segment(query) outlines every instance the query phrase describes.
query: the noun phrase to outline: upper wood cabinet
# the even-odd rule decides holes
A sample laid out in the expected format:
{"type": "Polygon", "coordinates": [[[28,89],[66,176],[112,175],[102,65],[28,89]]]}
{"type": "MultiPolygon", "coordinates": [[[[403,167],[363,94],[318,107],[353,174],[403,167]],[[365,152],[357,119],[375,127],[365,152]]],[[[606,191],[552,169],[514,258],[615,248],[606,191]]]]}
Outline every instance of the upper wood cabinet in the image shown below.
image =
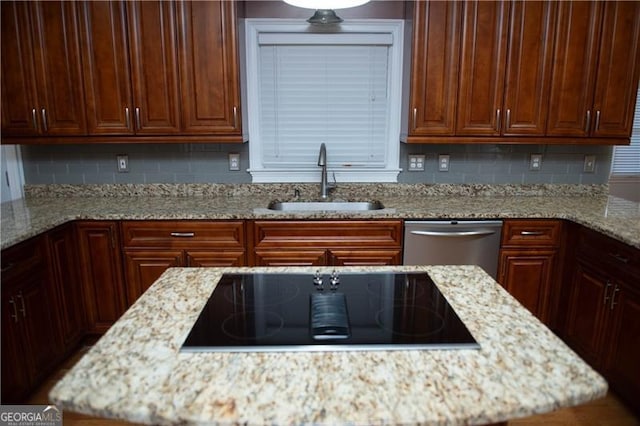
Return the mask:
{"type": "Polygon", "coordinates": [[[2,20],[2,138],[9,136],[36,136],[40,135],[61,136],[86,134],[86,126],[79,49],[78,28],[74,4],[70,2],[2,2],[1,10],[2,20]]]}
{"type": "Polygon", "coordinates": [[[556,143],[624,144],[629,142],[640,70],[640,2],[536,2],[516,0],[500,2],[489,1],[447,2],[413,2],[414,35],[412,49],[412,69],[407,142],[432,143],[556,143]]]}
{"type": "Polygon", "coordinates": [[[89,113],[89,134],[173,134],[179,132],[179,99],[174,2],[145,2],[84,2],[80,4],[83,33],[83,56],[87,106],[89,113]]]}
{"type": "Polygon", "coordinates": [[[179,55],[181,78],[181,99],[183,132],[189,134],[217,134],[241,136],[240,89],[237,43],[236,14],[236,3],[232,1],[184,1],[176,4],[177,8],[179,33],[179,55]]]}
{"type": "Polygon", "coordinates": [[[51,1],[39,3],[19,2],[2,4],[2,130],[4,143],[57,143],[120,142],[126,136],[128,142],[242,142],[236,1],[190,1],[178,2],[156,1],[133,2],[125,1],[87,1],[79,2],[51,1]],[[72,136],[90,136],[89,140],[72,136]]]}

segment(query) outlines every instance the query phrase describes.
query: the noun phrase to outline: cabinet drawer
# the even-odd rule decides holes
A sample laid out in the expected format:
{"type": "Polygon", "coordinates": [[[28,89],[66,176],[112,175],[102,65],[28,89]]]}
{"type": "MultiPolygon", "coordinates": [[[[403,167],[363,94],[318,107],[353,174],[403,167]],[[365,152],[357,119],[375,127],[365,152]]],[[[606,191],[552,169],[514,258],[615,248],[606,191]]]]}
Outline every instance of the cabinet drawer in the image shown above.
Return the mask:
{"type": "Polygon", "coordinates": [[[244,221],[124,221],[122,227],[123,244],[127,248],[233,248],[244,249],[244,221]]]}
{"type": "Polygon", "coordinates": [[[604,267],[608,266],[612,274],[618,274],[631,275],[635,278],[640,277],[640,250],[586,228],[581,228],[578,239],[578,252],[580,257],[586,257],[593,263],[602,265],[604,267]]]}
{"type": "Polygon", "coordinates": [[[26,273],[31,274],[41,268],[40,264],[43,262],[43,254],[42,245],[39,239],[25,242],[2,251],[1,258],[1,274],[3,282],[7,282],[13,278],[26,273]]]}
{"type": "Polygon", "coordinates": [[[502,232],[502,246],[558,246],[560,242],[562,222],[554,220],[505,220],[502,232]]]}
{"type": "Polygon", "coordinates": [[[299,247],[319,248],[346,247],[382,248],[397,248],[402,246],[402,221],[255,221],[253,231],[255,247],[263,249],[268,248],[299,247]]]}

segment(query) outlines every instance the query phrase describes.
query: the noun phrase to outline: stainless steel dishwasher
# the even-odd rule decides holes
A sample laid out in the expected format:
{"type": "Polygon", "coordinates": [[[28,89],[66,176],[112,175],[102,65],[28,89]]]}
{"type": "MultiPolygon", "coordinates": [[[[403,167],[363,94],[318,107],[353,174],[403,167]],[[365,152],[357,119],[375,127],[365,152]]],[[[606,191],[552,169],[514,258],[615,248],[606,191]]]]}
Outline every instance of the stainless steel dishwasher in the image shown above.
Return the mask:
{"type": "Polygon", "coordinates": [[[404,248],[404,265],[463,265],[470,264],[480,266],[495,279],[497,274],[502,222],[498,220],[484,221],[477,220],[467,221],[448,220],[450,221],[405,221],[404,248]]]}

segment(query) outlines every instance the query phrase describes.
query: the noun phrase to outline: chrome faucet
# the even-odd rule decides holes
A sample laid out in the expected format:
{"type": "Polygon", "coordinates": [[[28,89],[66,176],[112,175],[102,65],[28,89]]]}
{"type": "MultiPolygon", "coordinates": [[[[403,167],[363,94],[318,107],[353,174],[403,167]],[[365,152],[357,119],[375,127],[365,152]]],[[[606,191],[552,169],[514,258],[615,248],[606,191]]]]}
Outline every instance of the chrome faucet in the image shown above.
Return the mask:
{"type": "Polygon", "coordinates": [[[320,194],[321,198],[326,199],[331,189],[335,188],[335,184],[329,184],[327,177],[327,171],[326,148],[325,143],[321,143],[317,165],[322,167],[321,179],[320,186],[320,194]]]}

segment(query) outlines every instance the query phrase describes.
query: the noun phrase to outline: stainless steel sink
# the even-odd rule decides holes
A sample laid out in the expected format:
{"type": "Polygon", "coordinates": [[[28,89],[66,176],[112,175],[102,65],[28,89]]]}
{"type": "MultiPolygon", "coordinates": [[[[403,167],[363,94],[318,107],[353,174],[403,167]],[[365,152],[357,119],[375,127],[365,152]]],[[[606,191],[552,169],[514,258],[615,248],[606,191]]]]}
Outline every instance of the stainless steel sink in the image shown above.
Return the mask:
{"type": "Polygon", "coordinates": [[[281,211],[352,211],[371,211],[384,209],[384,205],[378,201],[368,202],[330,201],[324,202],[320,201],[316,202],[312,201],[311,202],[303,201],[284,202],[274,201],[268,205],[268,210],[281,211]]]}

